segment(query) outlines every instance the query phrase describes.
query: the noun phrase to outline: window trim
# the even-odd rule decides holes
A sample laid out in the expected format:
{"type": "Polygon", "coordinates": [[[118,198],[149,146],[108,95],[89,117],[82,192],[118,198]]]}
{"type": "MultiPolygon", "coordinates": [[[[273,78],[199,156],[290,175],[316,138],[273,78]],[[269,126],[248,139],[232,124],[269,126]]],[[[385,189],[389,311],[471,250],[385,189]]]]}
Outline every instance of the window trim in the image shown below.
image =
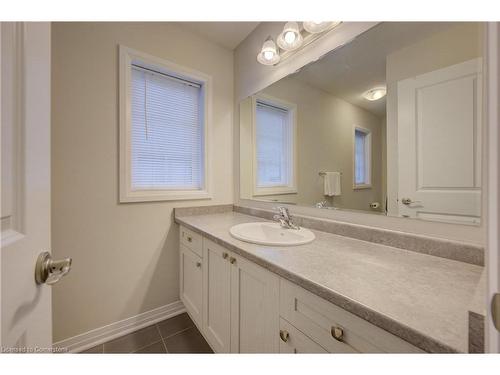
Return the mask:
{"type": "Polygon", "coordinates": [[[372,189],[372,130],[359,126],[355,125],[353,127],[353,165],[353,190],[372,189]],[[367,150],[365,154],[365,165],[367,169],[365,172],[367,176],[368,183],[360,184],[356,184],[356,130],[365,134],[365,150],[367,150]]]}
{"type": "Polygon", "coordinates": [[[212,117],[211,111],[212,105],[212,80],[211,76],[189,68],[181,66],[163,59],[146,54],[119,44],[119,199],[120,203],[133,202],[186,200],[211,199],[212,181],[210,170],[211,162],[211,151],[210,144],[212,117]],[[131,185],[131,130],[132,126],[131,119],[131,78],[132,64],[137,64],[141,66],[201,84],[202,88],[203,104],[204,172],[202,189],[192,190],[168,190],[164,189],[154,190],[150,189],[132,190],[131,185]]]}
{"type": "Polygon", "coordinates": [[[252,96],[252,148],[253,196],[264,196],[282,194],[297,194],[297,106],[296,104],[279,99],[266,94],[260,94],[252,96]],[[292,136],[292,167],[290,172],[292,175],[290,179],[290,184],[285,186],[261,187],[257,186],[257,150],[256,127],[256,118],[257,102],[260,100],[287,110],[291,119],[291,124],[292,128],[291,132],[292,136]]]}

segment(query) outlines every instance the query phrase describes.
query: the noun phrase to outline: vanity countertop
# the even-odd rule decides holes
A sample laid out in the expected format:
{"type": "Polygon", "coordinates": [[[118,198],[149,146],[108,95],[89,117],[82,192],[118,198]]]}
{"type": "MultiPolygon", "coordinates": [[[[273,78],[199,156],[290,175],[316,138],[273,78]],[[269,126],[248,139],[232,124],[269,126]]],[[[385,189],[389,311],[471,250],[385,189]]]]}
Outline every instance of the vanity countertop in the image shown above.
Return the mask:
{"type": "Polygon", "coordinates": [[[233,212],[188,216],[176,216],[175,221],[199,233],[242,256],[297,284],[315,294],[380,327],[428,352],[468,352],[468,311],[484,314],[482,303],[485,291],[484,268],[479,266],[318,231],[314,231],[317,240],[305,245],[289,247],[271,247],[247,243],[233,238],[228,231],[231,226],[247,222],[266,221],[260,218],[233,212]]]}

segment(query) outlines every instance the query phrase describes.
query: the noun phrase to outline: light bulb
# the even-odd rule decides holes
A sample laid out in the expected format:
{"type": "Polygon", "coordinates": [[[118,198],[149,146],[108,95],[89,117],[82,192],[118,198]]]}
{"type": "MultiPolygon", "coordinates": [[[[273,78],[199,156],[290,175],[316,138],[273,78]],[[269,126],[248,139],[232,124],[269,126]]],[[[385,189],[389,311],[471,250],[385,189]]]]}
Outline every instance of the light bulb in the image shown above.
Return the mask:
{"type": "Polygon", "coordinates": [[[286,51],[290,51],[294,50],[298,48],[302,45],[303,39],[297,22],[287,22],[284,27],[282,33],[278,36],[277,41],[278,46],[282,49],[286,51]]]}
{"type": "Polygon", "coordinates": [[[295,33],[291,31],[289,31],[285,33],[284,38],[287,43],[291,44],[295,41],[296,37],[295,33]]]}
{"type": "Polygon", "coordinates": [[[307,22],[303,22],[303,26],[306,31],[312,34],[321,33],[327,30],[333,29],[333,28],[337,26],[341,23],[340,21],[336,21],[332,22],[332,21],[327,22],[321,21],[309,21],[307,22]]]}
{"type": "Polygon", "coordinates": [[[274,56],[274,52],[270,51],[265,51],[264,54],[264,59],[268,60],[272,60],[273,56],[274,56]]]}
{"type": "Polygon", "coordinates": [[[280,61],[280,57],[279,52],[275,43],[270,35],[264,42],[261,50],[257,56],[258,62],[264,65],[275,65],[280,61]]]}

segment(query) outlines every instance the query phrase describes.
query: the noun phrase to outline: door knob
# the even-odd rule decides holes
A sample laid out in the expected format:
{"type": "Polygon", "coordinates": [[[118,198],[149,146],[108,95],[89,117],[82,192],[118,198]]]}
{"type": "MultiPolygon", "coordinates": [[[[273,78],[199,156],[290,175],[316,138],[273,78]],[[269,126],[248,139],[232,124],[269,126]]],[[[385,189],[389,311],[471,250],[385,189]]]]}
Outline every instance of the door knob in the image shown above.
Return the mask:
{"type": "Polygon", "coordinates": [[[42,252],[39,256],[36,263],[35,270],[35,280],[37,284],[43,284],[43,283],[51,285],[56,283],[71,270],[72,258],[67,258],[60,260],[53,260],[49,252],[42,252]]]}
{"type": "Polygon", "coordinates": [[[422,203],[419,201],[414,201],[410,198],[402,198],[401,200],[402,204],[407,205],[411,205],[413,203],[422,203]]]}
{"type": "Polygon", "coordinates": [[[286,343],[288,341],[289,337],[289,332],[288,332],[285,330],[280,330],[279,334],[282,341],[286,343]]]}

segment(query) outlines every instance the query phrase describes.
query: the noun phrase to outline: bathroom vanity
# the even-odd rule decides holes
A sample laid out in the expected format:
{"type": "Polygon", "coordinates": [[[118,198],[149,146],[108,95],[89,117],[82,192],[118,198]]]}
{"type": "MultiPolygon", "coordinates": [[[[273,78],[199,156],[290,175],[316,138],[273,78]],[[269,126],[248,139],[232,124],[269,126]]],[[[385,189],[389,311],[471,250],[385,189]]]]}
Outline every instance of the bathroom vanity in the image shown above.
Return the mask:
{"type": "Polygon", "coordinates": [[[419,253],[320,231],[314,231],[316,238],[312,243],[298,246],[271,247],[243,242],[232,237],[228,231],[236,224],[265,221],[261,218],[234,212],[230,206],[223,212],[176,212],[175,220],[180,226],[180,296],[189,314],[216,353],[371,353],[468,352],[468,311],[481,312],[481,299],[483,295],[483,267],[467,263],[419,253]]]}

